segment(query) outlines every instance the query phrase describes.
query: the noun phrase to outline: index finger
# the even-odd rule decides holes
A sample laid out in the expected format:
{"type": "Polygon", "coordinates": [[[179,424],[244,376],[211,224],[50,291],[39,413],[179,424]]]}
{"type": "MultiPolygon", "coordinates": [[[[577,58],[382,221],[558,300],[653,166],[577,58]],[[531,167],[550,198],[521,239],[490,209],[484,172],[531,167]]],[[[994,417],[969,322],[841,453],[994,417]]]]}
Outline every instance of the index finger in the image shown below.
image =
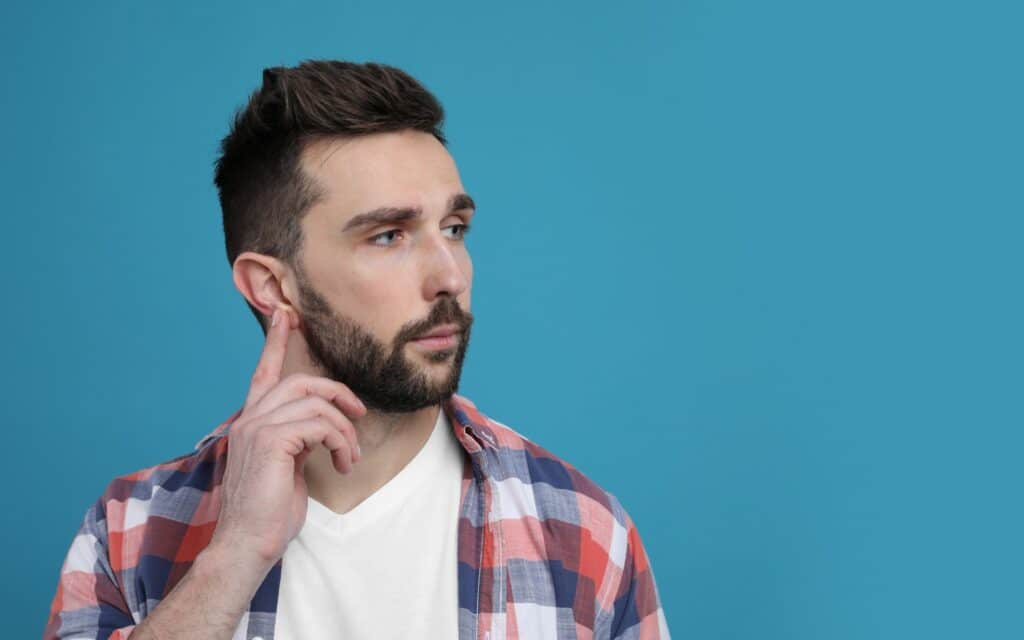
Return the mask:
{"type": "Polygon", "coordinates": [[[261,399],[280,380],[286,353],[286,346],[291,327],[291,315],[285,310],[275,309],[271,325],[267,332],[265,344],[252,378],[243,411],[247,409],[261,399]]]}

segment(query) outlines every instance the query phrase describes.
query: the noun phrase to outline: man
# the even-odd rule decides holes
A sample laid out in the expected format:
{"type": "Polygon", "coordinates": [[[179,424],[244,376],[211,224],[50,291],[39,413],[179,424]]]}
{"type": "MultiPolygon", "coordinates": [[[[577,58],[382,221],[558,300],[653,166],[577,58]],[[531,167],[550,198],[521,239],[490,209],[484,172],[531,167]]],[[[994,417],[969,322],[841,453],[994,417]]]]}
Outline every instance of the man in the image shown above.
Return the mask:
{"type": "Polygon", "coordinates": [[[311,60],[296,67],[267,69],[262,86],[236,116],[215,170],[234,282],[267,336],[245,403],[186,455],[114,480],[88,512],[64,562],[44,638],[214,639],[447,638],[498,640],[504,638],[669,638],[653,574],[636,528],[618,500],[559,458],[479,410],[471,400],[456,393],[473,319],[469,309],[473,269],[465,239],[476,206],[463,187],[441,131],[443,112],[435,97],[409,75],[388,65],[311,60]]]}

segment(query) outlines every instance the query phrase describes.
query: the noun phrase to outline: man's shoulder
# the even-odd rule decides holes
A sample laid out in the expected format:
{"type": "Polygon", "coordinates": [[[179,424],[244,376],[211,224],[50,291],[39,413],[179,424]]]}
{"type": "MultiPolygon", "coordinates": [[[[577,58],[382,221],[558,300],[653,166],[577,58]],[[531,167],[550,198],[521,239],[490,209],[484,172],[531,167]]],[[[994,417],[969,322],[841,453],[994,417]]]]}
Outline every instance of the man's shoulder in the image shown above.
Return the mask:
{"type": "Polygon", "coordinates": [[[632,518],[614,494],[604,489],[571,463],[528,438],[522,432],[481,412],[475,405],[460,397],[456,417],[480,436],[487,477],[494,487],[492,510],[487,519],[496,523],[510,580],[524,592],[549,603],[582,602],[580,592],[593,596],[594,608],[582,607],[582,624],[594,630],[594,637],[669,637],[649,560],[632,518]]]}
{"type": "Polygon", "coordinates": [[[194,445],[191,451],[143,468],[115,477],[107,488],[112,497],[122,498],[138,493],[138,487],[150,487],[154,490],[174,491],[182,487],[200,490],[207,489],[212,481],[215,468],[226,452],[226,439],[221,437],[227,427],[240,412],[235,412],[232,416],[221,422],[194,445]]]}
{"type": "MultiPolygon", "coordinates": [[[[124,602],[123,613],[129,613],[136,622],[144,617],[153,600],[168,592],[185,574],[195,558],[208,543],[215,528],[220,506],[220,485],[225,466],[227,446],[225,438],[216,438],[205,442],[189,453],[113,478],[87,510],[66,558],[62,573],[69,576],[100,575],[118,585],[124,602]]],[[[88,586],[86,582],[65,585],[76,592],[88,586]]],[[[101,597],[86,590],[84,600],[101,597]]]]}
{"type": "Polygon", "coordinates": [[[463,411],[471,426],[478,432],[487,452],[488,475],[495,482],[504,518],[533,517],[539,520],[554,519],[586,529],[601,536],[618,538],[625,534],[632,521],[615,494],[605,489],[571,462],[534,441],[518,429],[483,412],[467,397],[455,395],[454,405],[463,411]]]}
{"type": "Polygon", "coordinates": [[[214,476],[224,450],[224,441],[216,440],[206,446],[150,466],[115,477],[107,486],[104,496],[109,500],[148,499],[183,489],[194,491],[209,491],[214,483],[214,476]]]}
{"type": "MultiPolygon", "coordinates": [[[[125,537],[137,541],[150,534],[149,529],[162,529],[161,536],[172,537],[175,531],[184,537],[192,528],[215,524],[220,504],[213,496],[223,477],[226,459],[226,438],[207,436],[189,452],[144,468],[115,477],[108,483],[94,507],[94,518],[103,520],[105,529],[112,538],[125,537]]],[[[221,423],[211,434],[219,434],[228,421],[221,423]]]]}

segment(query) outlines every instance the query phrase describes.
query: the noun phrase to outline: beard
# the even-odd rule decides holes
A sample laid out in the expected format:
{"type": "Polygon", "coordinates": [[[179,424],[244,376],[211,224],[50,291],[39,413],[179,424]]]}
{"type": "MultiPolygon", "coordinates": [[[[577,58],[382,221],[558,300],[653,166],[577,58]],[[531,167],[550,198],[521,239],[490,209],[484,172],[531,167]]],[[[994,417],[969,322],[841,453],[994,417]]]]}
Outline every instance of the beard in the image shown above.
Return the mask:
{"type": "Polygon", "coordinates": [[[409,324],[400,330],[390,344],[381,341],[351,318],[335,311],[311,284],[301,269],[295,269],[302,308],[299,314],[311,360],[327,377],[347,385],[369,410],[387,413],[408,413],[441,403],[457,392],[463,362],[468,346],[473,315],[462,310],[453,297],[441,296],[425,320],[409,324]],[[416,363],[406,356],[405,345],[419,336],[440,325],[450,323],[457,325],[456,344],[446,349],[418,350],[429,364],[416,363]]]}

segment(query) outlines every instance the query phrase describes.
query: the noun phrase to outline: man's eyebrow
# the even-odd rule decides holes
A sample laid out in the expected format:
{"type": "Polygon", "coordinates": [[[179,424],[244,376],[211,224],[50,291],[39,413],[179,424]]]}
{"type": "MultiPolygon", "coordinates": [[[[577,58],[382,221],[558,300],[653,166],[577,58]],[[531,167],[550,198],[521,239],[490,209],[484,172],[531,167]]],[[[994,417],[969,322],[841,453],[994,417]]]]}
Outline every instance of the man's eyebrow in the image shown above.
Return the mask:
{"type": "MultiPolygon", "coordinates": [[[[353,229],[383,224],[404,222],[418,218],[422,215],[422,209],[418,207],[382,207],[356,215],[347,222],[342,231],[347,232],[353,229]]],[[[467,193],[458,193],[451,196],[448,203],[448,213],[467,209],[476,210],[475,202],[467,193]]]]}

